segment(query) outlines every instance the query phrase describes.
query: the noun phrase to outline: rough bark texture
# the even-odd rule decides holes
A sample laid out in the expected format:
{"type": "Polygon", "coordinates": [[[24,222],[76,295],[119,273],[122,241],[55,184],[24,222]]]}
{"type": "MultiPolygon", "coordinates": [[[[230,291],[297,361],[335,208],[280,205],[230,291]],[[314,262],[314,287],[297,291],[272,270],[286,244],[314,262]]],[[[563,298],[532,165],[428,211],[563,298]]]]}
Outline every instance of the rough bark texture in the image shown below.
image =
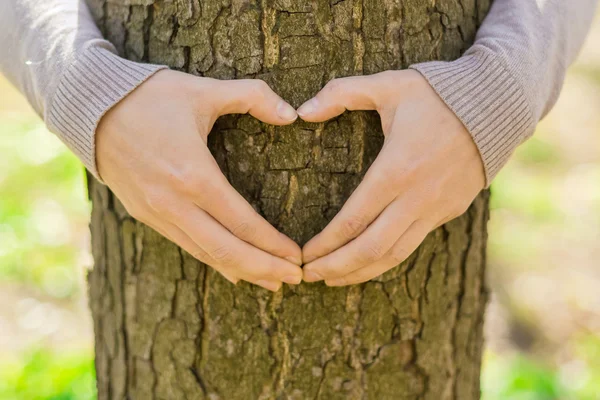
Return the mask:
{"type": "MultiPolygon", "coordinates": [[[[144,225],[133,220],[107,188],[90,181],[90,195],[93,201],[92,232],[95,267],[89,277],[91,305],[95,327],[99,399],[421,399],[478,399],[483,317],[486,300],[484,281],[486,226],[488,215],[487,193],[480,195],[466,215],[433,232],[407,262],[369,283],[345,288],[328,288],[321,284],[303,284],[274,294],[244,283],[236,287],[144,225]]],[[[487,0],[90,0],[90,5],[104,33],[126,58],[161,63],[195,74],[220,78],[262,78],[295,107],[313,95],[330,79],[405,67],[411,63],[433,59],[455,59],[467,48],[490,4],[487,0]]],[[[210,138],[210,145],[225,174],[246,199],[275,226],[302,244],[324,227],[347,199],[376,155],[383,139],[377,114],[356,111],[324,124],[296,123],[289,127],[266,126],[247,116],[221,118],[210,138]]]]}

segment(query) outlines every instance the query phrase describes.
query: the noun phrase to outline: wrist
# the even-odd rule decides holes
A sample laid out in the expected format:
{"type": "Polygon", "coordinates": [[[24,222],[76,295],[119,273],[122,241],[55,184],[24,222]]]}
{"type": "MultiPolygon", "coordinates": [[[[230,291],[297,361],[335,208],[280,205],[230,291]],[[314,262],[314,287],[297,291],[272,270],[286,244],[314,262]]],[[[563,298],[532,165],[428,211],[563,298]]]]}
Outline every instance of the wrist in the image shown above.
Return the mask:
{"type": "Polygon", "coordinates": [[[84,164],[89,171],[100,180],[96,160],[96,152],[95,133],[101,118],[116,104],[143,82],[156,72],[167,67],[156,65],[137,63],[121,58],[110,50],[108,42],[102,41],[93,41],[85,47],[75,60],[64,73],[61,78],[54,95],[45,113],[45,119],[50,130],[56,133],[84,164]]]}
{"type": "Polygon", "coordinates": [[[516,147],[526,139],[533,131],[535,123],[531,109],[523,90],[506,67],[501,64],[491,52],[482,50],[472,50],[456,61],[449,62],[437,61],[418,64],[409,67],[420,72],[446,104],[466,127],[478,149],[485,171],[487,187],[508,159],[516,147]]]}

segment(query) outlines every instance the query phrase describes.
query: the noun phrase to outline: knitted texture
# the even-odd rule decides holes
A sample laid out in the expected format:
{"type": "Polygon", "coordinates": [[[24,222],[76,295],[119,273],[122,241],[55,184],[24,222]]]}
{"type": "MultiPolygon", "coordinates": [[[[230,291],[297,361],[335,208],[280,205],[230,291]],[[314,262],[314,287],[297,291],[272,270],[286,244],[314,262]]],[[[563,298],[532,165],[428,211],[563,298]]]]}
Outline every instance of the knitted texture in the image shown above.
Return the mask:
{"type": "Polygon", "coordinates": [[[486,183],[490,183],[518,145],[531,135],[535,127],[535,122],[529,105],[522,89],[508,71],[490,54],[485,54],[465,56],[454,62],[432,62],[415,65],[411,67],[422,73],[436,91],[462,122],[471,134],[483,160],[486,174],[486,183]]]}
{"type": "MultiPolygon", "coordinates": [[[[474,45],[458,60],[427,62],[410,66],[422,74],[470,132],[482,158],[488,185],[507,161],[515,148],[532,134],[537,123],[553,107],[561,88],[567,66],[573,61],[581,46],[592,20],[597,0],[580,0],[573,2],[562,0],[495,0],[477,35],[474,45]]],[[[133,62],[118,57],[113,46],[102,38],[83,0],[1,0],[0,5],[0,69],[25,95],[50,128],[73,150],[91,172],[98,177],[95,159],[95,132],[101,116],[154,73],[164,67],[133,62]]]]}
{"type": "Polygon", "coordinates": [[[463,123],[470,133],[479,150],[485,170],[487,187],[506,163],[517,146],[533,135],[536,125],[549,111],[556,102],[565,77],[566,69],[574,60],[582,45],[593,18],[597,0],[579,0],[575,2],[560,0],[495,0],[486,18],[477,33],[474,45],[458,60],[427,62],[410,66],[425,77],[442,99],[463,123]]]}
{"type": "Polygon", "coordinates": [[[78,157],[95,177],[100,180],[96,165],[95,152],[95,131],[102,116],[117,103],[157,71],[167,67],[156,65],[132,62],[119,57],[110,51],[101,47],[89,47],[83,51],[79,57],[65,73],[56,89],[55,97],[50,103],[47,120],[48,128],[57,134],[78,157]]]}

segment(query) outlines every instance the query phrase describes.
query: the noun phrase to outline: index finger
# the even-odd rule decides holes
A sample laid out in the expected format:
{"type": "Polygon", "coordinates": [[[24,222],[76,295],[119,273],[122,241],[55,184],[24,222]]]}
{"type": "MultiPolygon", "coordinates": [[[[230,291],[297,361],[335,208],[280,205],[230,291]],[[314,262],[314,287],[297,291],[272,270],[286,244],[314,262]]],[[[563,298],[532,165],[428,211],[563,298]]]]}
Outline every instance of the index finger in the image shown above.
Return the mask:
{"type": "Polygon", "coordinates": [[[332,252],[354,239],[363,232],[396,197],[396,193],[390,189],[389,178],[381,164],[377,159],[366,174],[363,180],[339,212],[325,228],[317,235],[307,242],[303,249],[303,260],[305,264],[332,252]]]}
{"type": "Polygon", "coordinates": [[[237,238],[205,212],[190,204],[174,212],[173,222],[184,232],[201,248],[208,258],[215,263],[211,266],[230,271],[231,274],[250,282],[258,284],[275,281],[278,287],[281,281],[296,284],[300,282],[302,277],[302,271],[299,266],[268,253],[237,238]]]}
{"type": "Polygon", "coordinates": [[[208,166],[209,171],[205,171],[208,176],[202,184],[195,184],[190,187],[192,199],[195,204],[209,214],[238,238],[273,255],[283,258],[300,266],[302,262],[301,249],[293,240],[281,233],[260,215],[256,211],[239,192],[234,189],[224,176],[215,162],[208,166]]]}

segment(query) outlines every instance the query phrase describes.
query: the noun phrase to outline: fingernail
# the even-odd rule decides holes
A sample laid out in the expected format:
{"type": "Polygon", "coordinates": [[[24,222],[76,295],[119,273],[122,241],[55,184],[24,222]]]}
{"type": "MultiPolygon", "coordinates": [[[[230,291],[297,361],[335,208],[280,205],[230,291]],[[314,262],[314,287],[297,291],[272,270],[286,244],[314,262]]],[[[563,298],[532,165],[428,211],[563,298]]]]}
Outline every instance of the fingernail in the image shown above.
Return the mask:
{"type": "Polygon", "coordinates": [[[302,261],[301,257],[295,256],[288,256],[284,258],[290,262],[299,266],[302,265],[302,261]]]}
{"type": "Polygon", "coordinates": [[[302,277],[300,276],[286,276],[281,279],[281,281],[286,283],[295,285],[299,284],[302,280],[302,277]]]}
{"type": "Polygon", "coordinates": [[[304,275],[304,280],[308,282],[314,282],[318,281],[323,280],[323,277],[317,273],[315,272],[310,271],[306,271],[304,275]]]}
{"type": "Polygon", "coordinates": [[[297,110],[297,114],[301,116],[305,116],[315,112],[317,110],[318,106],[318,100],[314,98],[306,102],[297,110]]]}
{"type": "Polygon", "coordinates": [[[297,117],[297,113],[295,109],[290,105],[284,101],[280,100],[277,108],[277,112],[280,118],[287,121],[292,121],[296,119],[297,117]]]}
{"type": "Polygon", "coordinates": [[[275,292],[279,290],[280,286],[278,283],[272,281],[260,280],[256,282],[258,285],[271,291],[273,291],[275,292]]]}

